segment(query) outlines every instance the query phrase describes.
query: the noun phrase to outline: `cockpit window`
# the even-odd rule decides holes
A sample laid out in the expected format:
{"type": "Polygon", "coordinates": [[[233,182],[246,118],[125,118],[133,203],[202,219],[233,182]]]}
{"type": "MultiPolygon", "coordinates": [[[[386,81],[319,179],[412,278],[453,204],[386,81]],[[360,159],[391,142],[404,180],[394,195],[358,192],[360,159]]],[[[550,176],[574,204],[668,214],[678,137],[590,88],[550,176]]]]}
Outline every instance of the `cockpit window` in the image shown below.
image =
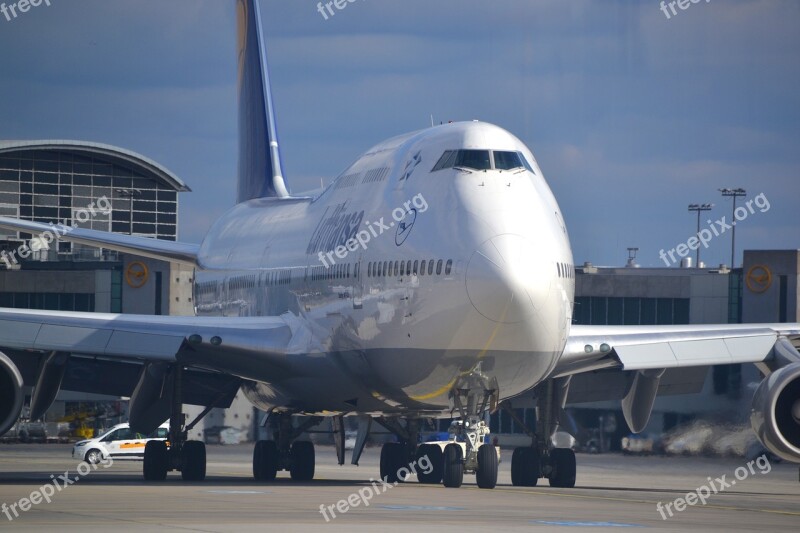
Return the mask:
{"type": "Polygon", "coordinates": [[[455,166],[478,170],[486,170],[491,169],[491,162],[489,152],[488,150],[459,150],[455,159],[455,166]]]}
{"type": "Polygon", "coordinates": [[[501,151],[494,151],[495,168],[499,170],[510,170],[520,168],[524,168],[519,152],[501,151]]]}
{"type": "Polygon", "coordinates": [[[522,153],[513,151],[491,151],[491,157],[489,150],[465,150],[449,150],[445,151],[431,171],[433,172],[449,168],[459,167],[476,170],[487,170],[491,169],[504,170],[511,170],[520,168],[524,168],[530,172],[534,172],[532,168],[522,153]],[[494,160],[494,166],[492,163],[492,155],[494,160]]]}
{"type": "Polygon", "coordinates": [[[489,152],[488,150],[447,150],[442,156],[432,170],[433,171],[456,167],[460,167],[478,170],[487,170],[492,168],[489,152]]]}

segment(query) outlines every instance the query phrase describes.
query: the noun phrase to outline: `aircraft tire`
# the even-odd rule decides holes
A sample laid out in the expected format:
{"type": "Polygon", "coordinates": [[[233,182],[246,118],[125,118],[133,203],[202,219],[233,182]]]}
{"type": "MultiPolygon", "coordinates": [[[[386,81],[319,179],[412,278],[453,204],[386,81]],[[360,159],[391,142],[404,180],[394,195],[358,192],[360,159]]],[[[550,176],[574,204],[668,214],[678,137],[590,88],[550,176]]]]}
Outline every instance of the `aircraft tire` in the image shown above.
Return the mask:
{"type": "Polygon", "coordinates": [[[181,451],[181,462],[182,464],[181,473],[183,481],[203,481],[206,476],[206,452],[205,443],[198,441],[194,441],[190,440],[185,442],[181,451]]]}
{"type": "Polygon", "coordinates": [[[486,489],[492,489],[496,487],[498,476],[498,459],[496,449],[492,444],[483,444],[478,450],[478,469],[476,473],[476,481],[479,488],[486,489]]]}
{"type": "Polygon", "coordinates": [[[463,472],[464,468],[463,457],[463,453],[460,445],[455,443],[451,443],[446,446],[444,451],[443,472],[443,483],[445,487],[452,488],[459,488],[463,482],[463,472]]]}

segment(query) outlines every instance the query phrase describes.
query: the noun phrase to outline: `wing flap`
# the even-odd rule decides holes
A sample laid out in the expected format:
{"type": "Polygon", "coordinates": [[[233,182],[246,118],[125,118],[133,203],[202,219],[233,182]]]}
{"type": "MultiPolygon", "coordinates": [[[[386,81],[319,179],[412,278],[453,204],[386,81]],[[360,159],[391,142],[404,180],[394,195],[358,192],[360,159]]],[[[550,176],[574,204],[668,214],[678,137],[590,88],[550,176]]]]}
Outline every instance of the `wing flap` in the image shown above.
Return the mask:
{"type": "Polygon", "coordinates": [[[777,334],[766,330],[763,334],[740,337],[689,340],[672,342],[658,342],[641,344],[617,345],[612,347],[624,370],[640,370],[694,366],[703,366],[755,362],[760,362],[767,358],[777,339],[777,334]]]}

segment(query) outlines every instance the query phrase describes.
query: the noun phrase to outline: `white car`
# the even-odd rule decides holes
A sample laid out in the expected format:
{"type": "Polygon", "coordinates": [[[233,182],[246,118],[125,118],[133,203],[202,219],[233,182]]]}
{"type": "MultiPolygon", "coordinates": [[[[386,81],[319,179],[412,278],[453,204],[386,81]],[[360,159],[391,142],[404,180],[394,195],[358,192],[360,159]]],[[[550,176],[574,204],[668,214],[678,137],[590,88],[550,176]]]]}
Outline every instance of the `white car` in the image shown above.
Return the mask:
{"type": "Polygon", "coordinates": [[[130,428],[128,423],[118,424],[100,436],[95,438],[77,442],[74,446],[72,452],[73,458],[92,464],[96,464],[102,460],[110,457],[114,460],[121,459],[130,459],[139,460],[143,459],[145,447],[149,440],[167,440],[169,431],[169,425],[167,421],[149,436],[134,432],[130,428]]]}

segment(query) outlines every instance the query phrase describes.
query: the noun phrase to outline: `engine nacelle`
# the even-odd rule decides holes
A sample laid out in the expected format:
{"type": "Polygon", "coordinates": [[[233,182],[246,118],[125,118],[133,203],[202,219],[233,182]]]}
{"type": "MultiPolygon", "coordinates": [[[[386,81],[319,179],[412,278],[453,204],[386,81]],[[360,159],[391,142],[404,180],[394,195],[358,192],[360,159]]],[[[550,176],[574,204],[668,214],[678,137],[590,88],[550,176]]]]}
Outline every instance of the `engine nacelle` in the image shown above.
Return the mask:
{"type": "Polygon", "coordinates": [[[18,369],[13,362],[4,354],[0,351],[0,435],[4,434],[16,423],[20,416],[23,405],[24,395],[22,390],[23,382],[22,377],[18,369]]]}
{"type": "Polygon", "coordinates": [[[763,444],[773,453],[788,461],[795,462],[800,462],[800,363],[793,363],[774,372],[760,384],[753,398],[751,414],[751,424],[756,434],[763,444]]]}

